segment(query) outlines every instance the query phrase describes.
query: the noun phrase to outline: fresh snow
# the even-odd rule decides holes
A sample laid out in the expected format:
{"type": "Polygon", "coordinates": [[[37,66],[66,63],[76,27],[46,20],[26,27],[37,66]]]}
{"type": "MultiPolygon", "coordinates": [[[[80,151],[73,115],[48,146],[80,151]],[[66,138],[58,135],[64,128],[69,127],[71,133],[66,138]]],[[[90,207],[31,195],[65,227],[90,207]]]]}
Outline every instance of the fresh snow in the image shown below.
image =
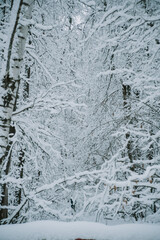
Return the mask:
{"type": "Polygon", "coordinates": [[[77,238],[89,239],[102,240],[160,240],[160,225],[152,224],[126,224],[111,226],[98,223],[88,222],[67,222],[45,221],[38,221],[36,222],[32,222],[23,224],[7,225],[0,226],[0,240],[73,240],[77,238]]]}

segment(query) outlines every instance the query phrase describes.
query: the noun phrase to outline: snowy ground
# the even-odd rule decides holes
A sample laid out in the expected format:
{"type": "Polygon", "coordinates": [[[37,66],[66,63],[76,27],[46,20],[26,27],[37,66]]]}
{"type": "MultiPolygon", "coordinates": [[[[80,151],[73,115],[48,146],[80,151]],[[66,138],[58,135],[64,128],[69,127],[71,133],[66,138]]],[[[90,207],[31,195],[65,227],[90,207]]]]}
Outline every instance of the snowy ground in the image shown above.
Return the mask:
{"type": "Polygon", "coordinates": [[[68,223],[64,222],[46,221],[36,221],[38,222],[25,223],[27,224],[6,225],[0,226],[0,240],[73,240],[77,238],[91,239],[102,240],[160,240],[160,225],[146,224],[126,224],[111,226],[107,226],[103,224],[87,222],[72,222],[68,223]]]}

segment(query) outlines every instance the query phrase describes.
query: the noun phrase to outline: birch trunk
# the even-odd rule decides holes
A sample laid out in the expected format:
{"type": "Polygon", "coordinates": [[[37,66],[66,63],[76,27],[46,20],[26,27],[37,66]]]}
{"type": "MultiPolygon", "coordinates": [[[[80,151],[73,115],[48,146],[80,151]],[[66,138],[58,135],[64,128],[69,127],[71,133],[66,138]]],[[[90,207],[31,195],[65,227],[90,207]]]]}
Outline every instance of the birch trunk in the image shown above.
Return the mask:
{"type": "MultiPolygon", "coordinates": [[[[0,92],[0,178],[4,174],[8,174],[11,159],[9,155],[9,135],[11,127],[12,112],[16,109],[16,106],[18,95],[20,80],[21,66],[22,66],[25,49],[25,45],[27,37],[32,11],[34,0],[16,0],[13,5],[11,14],[9,40],[5,50],[6,52],[3,67],[3,72],[1,77],[0,92]]],[[[8,203],[8,194],[7,185],[3,185],[1,189],[2,191],[1,205],[5,207],[8,203]]],[[[0,219],[7,218],[7,209],[1,209],[0,214],[0,219]]]]}

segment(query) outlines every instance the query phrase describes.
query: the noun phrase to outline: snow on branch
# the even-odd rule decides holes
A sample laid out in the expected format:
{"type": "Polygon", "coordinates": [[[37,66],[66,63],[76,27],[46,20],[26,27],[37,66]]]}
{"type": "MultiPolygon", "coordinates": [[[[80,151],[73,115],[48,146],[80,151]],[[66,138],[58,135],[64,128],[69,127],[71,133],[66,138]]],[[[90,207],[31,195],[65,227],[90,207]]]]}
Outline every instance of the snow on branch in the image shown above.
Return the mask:
{"type": "Polygon", "coordinates": [[[8,177],[8,175],[5,179],[1,179],[0,182],[0,184],[5,184],[9,183],[16,184],[17,187],[21,187],[23,183],[25,180],[26,179],[17,179],[13,177],[8,177]]]}
{"type": "Polygon", "coordinates": [[[115,13],[116,12],[121,10],[121,7],[117,8],[118,7],[115,7],[105,13],[102,18],[99,22],[100,23],[97,23],[95,27],[91,31],[88,35],[88,37],[81,41],[83,43],[88,41],[92,36],[99,28],[105,19],[110,16],[110,15],[115,13]]]}
{"type": "Polygon", "coordinates": [[[35,101],[33,101],[33,102],[26,105],[17,110],[18,111],[13,112],[12,116],[14,116],[21,113],[22,112],[23,112],[30,109],[31,108],[33,108],[35,104],[35,101]]]}
{"type": "Polygon", "coordinates": [[[8,220],[5,219],[1,221],[4,222],[6,223],[6,221],[9,225],[11,223],[14,218],[21,210],[25,205],[27,203],[28,199],[26,198],[25,198],[20,205],[16,207],[15,211],[10,215],[11,216],[6,219],[8,220]]]}
{"type": "Polygon", "coordinates": [[[69,82],[64,82],[58,83],[49,88],[47,91],[35,99],[34,100],[33,102],[29,103],[24,106],[23,106],[19,109],[17,111],[13,112],[12,116],[18,115],[19,114],[34,107],[38,105],[38,103],[40,103],[44,97],[45,98],[49,93],[49,92],[53,90],[54,88],[64,86],[62,85],[67,85],[72,83],[75,81],[67,81],[69,82]]]}
{"type": "Polygon", "coordinates": [[[44,31],[44,30],[47,31],[45,30],[49,31],[47,30],[52,30],[54,26],[49,25],[45,25],[36,23],[33,19],[24,19],[24,18],[20,20],[20,24],[24,26],[26,26],[30,25],[34,26],[34,27],[44,31]]]}
{"type": "Polygon", "coordinates": [[[116,74],[125,73],[129,73],[136,74],[133,70],[125,68],[121,68],[123,69],[108,70],[103,72],[101,72],[97,74],[97,78],[104,75],[106,76],[107,75],[116,74]]]}
{"type": "Polygon", "coordinates": [[[142,18],[146,21],[155,22],[156,21],[160,21],[160,19],[159,15],[156,17],[149,17],[151,18],[141,16],[141,18],[142,18]]]}
{"type": "Polygon", "coordinates": [[[28,49],[25,50],[30,54],[28,55],[32,56],[43,69],[53,82],[54,81],[55,81],[52,76],[48,70],[40,60],[36,54],[32,52],[28,49]]]}
{"type": "Polygon", "coordinates": [[[91,172],[90,171],[86,171],[78,173],[75,174],[75,175],[65,178],[66,177],[57,180],[52,183],[43,185],[44,186],[39,187],[34,191],[30,193],[30,197],[40,193],[47,190],[52,189],[57,185],[63,184],[64,183],[70,185],[74,184],[75,183],[85,183],[83,182],[87,181],[88,177],[92,177],[93,179],[97,179],[97,176],[98,178],[100,174],[101,176],[102,181],[108,186],[115,185],[118,187],[123,187],[130,186],[130,184],[138,179],[138,181],[144,180],[150,176],[150,174],[154,174],[157,170],[160,170],[160,166],[155,165],[157,166],[148,166],[146,170],[143,174],[138,174],[134,173],[134,175],[129,177],[127,181],[123,181],[109,180],[106,178],[105,177],[102,179],[102,175],[103,175],[107,174],[106,169],[102,170],[95,170],[91,172]]]}
{"type": "Polygon", "coordinates": [[[40,199],[34,196],[34,197],[31,198],[32,202],[33,200],[38,209],[41,208],[46,212],[50,214],[51,214],[58,219],[62,219],[63,215],[59,213],[61,212],[59,211],[51,208],[47,205],[51,205],[52,203],[51,201],[47,201],[43,199],[40,199]]]}

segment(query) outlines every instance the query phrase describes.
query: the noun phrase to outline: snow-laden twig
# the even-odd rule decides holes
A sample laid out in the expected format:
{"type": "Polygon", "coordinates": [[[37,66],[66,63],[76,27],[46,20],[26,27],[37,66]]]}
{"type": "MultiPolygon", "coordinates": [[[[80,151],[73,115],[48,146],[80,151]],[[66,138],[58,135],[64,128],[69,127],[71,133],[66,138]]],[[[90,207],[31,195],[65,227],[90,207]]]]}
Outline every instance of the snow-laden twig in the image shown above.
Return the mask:
{"type": "MultiPolygon", "coordinates": [[[[40,102],[42,101],[42,99],[46,97],[49,93],[51,91],[55,88],[57,87],[61,87],[61,86],[70,84],[74,82],[75,81],[70,81],[66,82],[63,82],[55,84],[51,87],[44,93],[33,100],[33,102],[29,103],[24,106],[23,106],[19,109],[14,112],[13,112],[12,116],[14,116],[21,113],[34,107],[40,102]]],[[[67,103],[69,103],[68,101],[67,103]]]]}

